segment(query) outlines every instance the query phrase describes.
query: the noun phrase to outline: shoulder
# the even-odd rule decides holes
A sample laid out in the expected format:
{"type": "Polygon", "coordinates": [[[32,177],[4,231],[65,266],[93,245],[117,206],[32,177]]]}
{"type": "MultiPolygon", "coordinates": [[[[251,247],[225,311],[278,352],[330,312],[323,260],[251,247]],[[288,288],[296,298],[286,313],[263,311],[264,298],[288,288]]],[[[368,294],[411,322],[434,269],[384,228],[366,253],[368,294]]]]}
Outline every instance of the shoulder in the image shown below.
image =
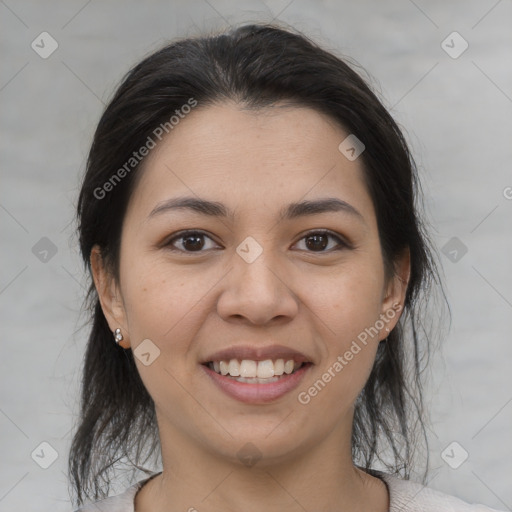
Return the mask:
{"type": "MultiPolygon", "coordinates": [[[[372,470],[373,475],[382,479],[388,488],[390,497],[390,512],[503,512],[480,504],[470,504],[455,497],[411,481],[401,479],[393,475],[372,470]]],[[[140,481],[125,490],[122,494],[89,504],[82,507],[74,512],[134,512],[134,502],[136,493],[151,477],[140,481]]]]}
{"type": "Polygon", "coordinates": [[[386,483],[390,496],[390,512],[501,512],[497,510],[480,504],[470,504],[458,498],[408,480],[403,480],[393,475],[378,472],[378,476],[386,483]]]}
{"type": "Polygon", "coordinates": [[[134,503],[137,492],[143,485],[154,476],[153,476],[140,481],[129,487],[122,493],[118,495],[109,497],[102,500],[90,503],[74,511],[75,512],[134,512],[134,503]]]}
{"type": "Polygon", "coordinates": [[[146,483],[153,478],[159,475],[162,472],[157,472],[127,488],[124,492],[118,495],[109,497],[102,500],[87,504],[76,510],[73,512],[134,512],[135,497],[137,493],[143,486],[146,483]]]}

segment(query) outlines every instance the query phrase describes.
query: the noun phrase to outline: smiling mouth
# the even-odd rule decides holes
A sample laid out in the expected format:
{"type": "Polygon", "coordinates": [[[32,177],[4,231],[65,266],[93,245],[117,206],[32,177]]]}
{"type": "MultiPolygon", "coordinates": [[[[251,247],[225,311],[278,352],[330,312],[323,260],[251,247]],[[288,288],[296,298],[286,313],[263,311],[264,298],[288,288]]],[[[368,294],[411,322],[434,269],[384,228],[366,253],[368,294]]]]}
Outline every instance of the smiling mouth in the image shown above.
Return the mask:
{"type": "Polygon", "coordinates": [[[245,383],[272,383],[294,373],[304,366],[311,365],[311,363],[302,362],[298,362],[291,359],[287,360],[279,359],[274,360],[270,359],[259,361],[245,359],[241,360],[235,359],[230,360],[210,361],[203,364],[211,370],[220,375],[230,378],[235,381],[245,383]]]}

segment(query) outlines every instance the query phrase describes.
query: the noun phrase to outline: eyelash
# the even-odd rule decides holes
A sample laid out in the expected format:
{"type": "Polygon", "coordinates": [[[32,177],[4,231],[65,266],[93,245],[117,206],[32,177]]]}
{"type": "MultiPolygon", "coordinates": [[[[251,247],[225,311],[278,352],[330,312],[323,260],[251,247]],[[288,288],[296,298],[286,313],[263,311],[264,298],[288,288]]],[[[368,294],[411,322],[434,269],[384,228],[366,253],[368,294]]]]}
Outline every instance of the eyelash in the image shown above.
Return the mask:
{"type": "MultiPolygon", "coordinates": [[[[336,234],[328,230],[314,230],[305,234],[299,241],[314,235],[321,235],[328,236],[336,240],[338,244],[336,248],[325,251],[305,251],[314,254],[325,254],[345,249],[351,248],[349,244],[336,234]]],[[[201,235],[211,239],[206,233],[199,230],[186,230],[180,232],[167,241],[164,246],[170,250],[176,252],[181,252],[187,254],[198,254],[206,250],[192,251],[187,251],[178,249],[172,245],[176,240],[183,239],[191,235],[201,235]]]]}

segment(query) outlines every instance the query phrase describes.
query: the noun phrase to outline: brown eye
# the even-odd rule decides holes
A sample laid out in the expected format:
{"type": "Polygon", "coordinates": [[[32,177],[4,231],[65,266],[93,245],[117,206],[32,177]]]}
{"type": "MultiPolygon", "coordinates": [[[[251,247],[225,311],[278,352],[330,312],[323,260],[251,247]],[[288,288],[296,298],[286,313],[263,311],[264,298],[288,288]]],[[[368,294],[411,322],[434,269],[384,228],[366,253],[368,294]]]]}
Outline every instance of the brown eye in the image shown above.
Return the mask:
{"type": "MultiPolygon", "coordinates": [[[[211,237],[200,231],[189,230],[178,233],[166,242],[164,246],[171,250],[186,253],[199,253],[216,247],[208,246],[207,240],[213,241],[211,237]]],[[[340,237],[329,231],[313,231],[304,236],[300,241],[305,241],[305,250],[308,252],[320,253],[327,252],[349,248],[349,244],[340,237]],[[335,241],[334,246],[330,240],[335,241]]]]}
{"type": "Polygon", "coordinates": [[[186,235],[182,238],[183,242],[183,246],[188,250],[196,251],[202,249],[204,246],[204,236],[201,234],[197,235],[195,234],[186,235]]]}
{"type": "Polygon", "coordinates": [[[331,250],[338,250],[342,248],[347,248],[348,244],[343,241],[340,237],[328,231],[317,231],[309,233],[300,240],[306,240],[305,244],[307,252],[331,252],[331,250]],[[324,250],[329,246],[329,237],[337,242],[330,250],[324,250]]]}
{"type": "Polygon", "coordinates": [[[169,240],[165,245],[171,249],[183,252],[205,252],[201,250],[208,244],[205,243],[205,239],[212,239],[204,233],[199,231],[186,231],[180,233],[169,240]],[[180,242],[181,248],[176,246],[176,242],[180,242]]]}

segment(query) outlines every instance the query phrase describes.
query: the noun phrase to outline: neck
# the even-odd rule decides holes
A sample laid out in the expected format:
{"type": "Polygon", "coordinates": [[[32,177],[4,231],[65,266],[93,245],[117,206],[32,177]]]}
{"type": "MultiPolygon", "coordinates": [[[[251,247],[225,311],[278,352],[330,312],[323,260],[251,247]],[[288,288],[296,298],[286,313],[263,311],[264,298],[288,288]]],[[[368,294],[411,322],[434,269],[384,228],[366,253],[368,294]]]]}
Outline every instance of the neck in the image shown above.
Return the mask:
{"type": "MultiPolygon", "coordinates": [[[[185,437],[166,443],[162,441],[163,472],[145,485],[137,495],[135,503],[136,512],[213,512],[224,511],[269,512],[340,511],[362,512],[369,510],[373,512],[388,512],[389,500],[385,483],[355,467],[352,462],[349,442],[344,444],[338,440],[347,438],[334,431],[321,444],[278,459],[264,456],[251,466],[223,458],[216,454],[200,449],[195,441],[185,437]]],[[[170,439],[167,435],[161,439],[170,439]]]]}

